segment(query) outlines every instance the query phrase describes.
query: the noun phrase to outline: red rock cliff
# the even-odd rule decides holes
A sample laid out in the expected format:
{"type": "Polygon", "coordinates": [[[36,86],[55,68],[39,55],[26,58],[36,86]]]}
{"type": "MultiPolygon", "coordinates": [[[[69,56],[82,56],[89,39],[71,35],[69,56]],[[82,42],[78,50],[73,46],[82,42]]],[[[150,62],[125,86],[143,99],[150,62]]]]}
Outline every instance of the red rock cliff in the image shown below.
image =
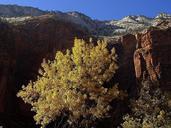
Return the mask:
{"type": "Polygon", "coordinates": [[[155,82],[155,81],[159,81],[160,82],[162,87],[164,88],[171,89],[171,81],[170,77],[171,73],[171,28],[160,30],[162,29],[156,29],[148,30],[147,32],[140,34],[137,35],[137,39],[139,47],[135,52],[134,55],[134,62],[136,74],[137,79],[140,80],[146,75],[149,75],[151,80],[155,82]],[[145,70],[146,72],[146,73],[144,72],[145,70]]]}

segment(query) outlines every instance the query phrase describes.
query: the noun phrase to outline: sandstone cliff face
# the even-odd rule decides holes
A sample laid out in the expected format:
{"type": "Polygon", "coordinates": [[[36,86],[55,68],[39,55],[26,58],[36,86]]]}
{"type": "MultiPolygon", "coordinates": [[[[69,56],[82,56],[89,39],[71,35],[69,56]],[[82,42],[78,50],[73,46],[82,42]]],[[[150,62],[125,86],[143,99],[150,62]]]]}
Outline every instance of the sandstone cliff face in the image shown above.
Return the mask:
{"type": "Polygon", "coordinates": [[[161,84],[163,88],[167,88],[167,89],[171,88],[171,82],[170,78],[171,70],[171,28],[161,30],[161,29],[148,30],[146,33],[140,34],[138,34],[137,37],[138,46],[139,48],[135,51],[134,56],[134,62],[136,74],[137,79],[140,80],[147,75],[149,75],[151,80],[155,82],[155,81],[159,81],[161,84]]]}
{"type": "Polygon", "coordinates": [[[128,91],[131,95],[133,95],[137,92],[134,92],[137,84],[142,81],[143,78],[147,78],[148,77],[154,82],[160,82],[162,88],[167,90],[171,89],[171,82],[170,78],[171,72],[171,31],[170,22],[165,22],[167,23],[162,22],[162,23],[158,25],[158,28],[152,28],[142,33],[139,33],[135,35],[128,34],[124,36],[120,37],[120,39],[116,41],[114,47],[117,49],[119,57],[119,63],[120,67],[117,75],[116,78],[122,87],[128,91]]]}

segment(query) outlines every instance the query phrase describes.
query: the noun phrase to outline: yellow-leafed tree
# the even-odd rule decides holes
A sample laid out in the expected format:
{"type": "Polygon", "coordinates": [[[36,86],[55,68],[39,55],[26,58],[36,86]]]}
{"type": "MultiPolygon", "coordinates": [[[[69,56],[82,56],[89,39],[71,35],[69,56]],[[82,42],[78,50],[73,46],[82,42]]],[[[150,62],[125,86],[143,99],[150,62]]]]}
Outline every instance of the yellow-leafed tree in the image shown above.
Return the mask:
{"type": "Polygon", "coordinates": [[[70,125],[81,117],[87,119],[90,117],[97,119],[105,117],[110,109],[109,103],[113,100],[119,97],[120,93],[119,89],[115,86],[108,88],[104,87],[103,84],[111,79],[118,68],[116,61],[117,56],[114,47],[111,51],[107,49],[107,43],[103,41],[98,41],[96,46],[90,42],[87,43],[83,40],[79,39],[75,39],[74,44],[72,50],[66,50],[65,54],[59,51],[56,54],[54,61],[46,61],[44,60],[39,71],[40,74],[35,82],[30,82],[27,86],[23,86],[22,90],[16,95],[21,98],[27,103],[32,104],[32,111],[36,111],[36,115],[34,117],[35,121],[43,127],[62,115],[64,111],[68,111],[68,121],[70,125]]]}

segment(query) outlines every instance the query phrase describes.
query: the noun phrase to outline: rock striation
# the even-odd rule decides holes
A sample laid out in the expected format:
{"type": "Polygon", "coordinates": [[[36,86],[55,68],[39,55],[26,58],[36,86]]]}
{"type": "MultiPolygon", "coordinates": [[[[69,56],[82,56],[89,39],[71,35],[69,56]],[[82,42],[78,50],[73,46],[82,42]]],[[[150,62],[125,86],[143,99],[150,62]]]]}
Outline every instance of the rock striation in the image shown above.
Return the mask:
{"type": "Polygon", "coordinates": [[[138,48],[135,52],[134,55],[134,59],[135,71],[137,79],[140,80],[144,77],[146,76],[144,75],[150,76],[150,78],[153,82],[158,81],[160,82],[163,88],[171,89],[171,81],[170,77],[171,73],[171,28],[169,27],[166,29],[153,29],[149,30],[144,33],[138,34],[136,36],[137,38],[138,48]]]}

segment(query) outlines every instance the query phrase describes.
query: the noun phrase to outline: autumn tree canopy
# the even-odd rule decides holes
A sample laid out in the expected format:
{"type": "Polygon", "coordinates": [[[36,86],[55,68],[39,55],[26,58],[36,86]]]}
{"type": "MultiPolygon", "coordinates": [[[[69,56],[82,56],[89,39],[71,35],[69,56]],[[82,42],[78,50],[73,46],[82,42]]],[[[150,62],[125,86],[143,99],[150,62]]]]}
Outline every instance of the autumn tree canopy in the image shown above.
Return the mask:
{"type": "Polygon", "coordinates": [[[82,117],[84,119],[97,119],[105,117],[110,109],[109,103],[116,98],[120,97],[120,92],[115,85],[109,88],[102,85],[111,79],[118,68],[116,63],[117,59],[116,58],[117,56],[113,47],[110,51],[107,48],[107,43],[103,41],[98,41],[96,46],[90,42],[87,43],[83,40],[79,39],[75,39],[74,44],[72,51],[68,50],[64,53],[57,51],[55,59],[52,61],[43,61],[41,68],[39,72],[40,74],[35,82],[31,81],[27,86],[23,86],[22,90],[18,94],[17,96],[22,98],[26,103],[32,104],[32,111],[36,112],[36,115],[34,117],[35,121],[43,127],[52,121],[61,116],[64,111],[69,111],[68,122],[71,124],[82,117]]]}

